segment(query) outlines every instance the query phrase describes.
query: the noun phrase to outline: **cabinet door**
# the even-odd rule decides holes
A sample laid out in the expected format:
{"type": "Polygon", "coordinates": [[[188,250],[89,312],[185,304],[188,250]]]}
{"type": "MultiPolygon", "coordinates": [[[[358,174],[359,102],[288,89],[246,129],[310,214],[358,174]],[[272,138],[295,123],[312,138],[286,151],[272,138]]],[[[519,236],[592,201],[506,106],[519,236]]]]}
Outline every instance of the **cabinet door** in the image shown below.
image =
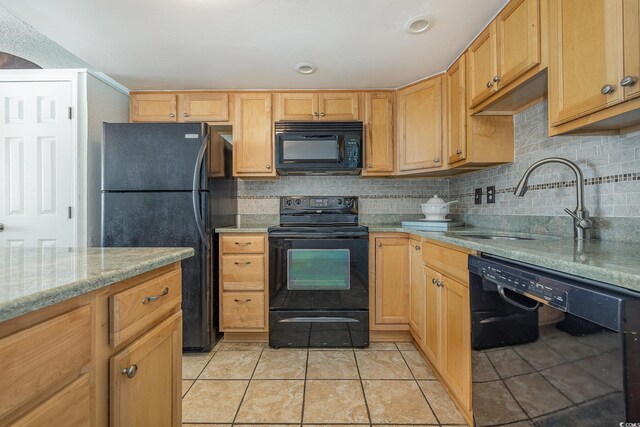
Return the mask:
{"type": "Polygon", "coordinates": [[[365,148],[364,152],[365,166],[363,175],[376,175],[381,176],[393,174],[394,168],[394,146],[393,123],[393,93],[389,92],[381,92],[377,93],[367,93],[365,96],[365,124],[366,128],[365,139],[365,148]]]}
{"type": "Polygon", "coordinates": [[[229,95],[225,93],[186,93],[178,95],[178,99],[180,108],[179,120],[186,122],[225,122],[229,120],[229,95]]]}
{"type": "Polygon", "coordinates": [[[339,121],[343,120],[347,121],[360,119],[359,112],[359,93],[349,93],[327,92],[318,94],[318,110],[320,120],[333,121],[339,121]]]}
{"type": "Polygon", "coordinates": [[[506,85],[517,78],[540,62],[540,40],[539,25],[540,19],[539,0],[513,0],[501,11],[496,20],[497,30],[498,64],[499,87],[506,85]]]}
{"type": "Polygon", "coordinates": [[[380,324],[407,324],[409,315],[409,280],[408,239],[404,238],[375,238],[375,323],[380,324]]]}
{"type": "Polygon", "coordinates": [[[495,20],[478,36],[470,46],[467,52],[467,64],[468,78],[467,97],[471,108],[494,93],[498,87],[495,80],[498,78],[497,59],[496,30],[495,20]]]}
{"type": "Polygon", "coordinates": [[[447,120],[448,162],[451,164],[466,159],[467,153],[467,143],[466,130],[467,110],[465,86],[466,63],[464,54],[448,69],[446,74],[447,114],[447,120]]]}
{"type": "Polygon", "coordinates": [[[420,343],[424,337],[425,295],[425,288],[424,275],[421,250],[421,242],[418,240],[410,239],[409,247],[410,267],[410,306],[409,325],[420,343]]]}
{"type": "Polygon", "coordinates": [[[233,130],[234,162],[236,174],[242,176],[272,176],[276,174],[273,165],[274,151],[272,125],[272,110],[271,93],[244,93],[236,95],[235,102],[236,111],[235,124],[233,130]]]}
{"type": "Polygon", "coordinates": [[[471,361],[469,288],[461,283],[442,275],[443,290],[442,297],[442,345],[441,372],[450,388],[467,411],[470,411],[471,395],[471,361]]]}
{"type": "Polygon", "coordinates": [[[623,73],[622,42],[622,0],[555,0],[550,3],[550,39],[549,96],[550,120],[555,125],[584,116],[621,101],[624,93],[618,86],[623,73]],[[613,90],[606,94],[601,93],[606,89],[606,85],[611,85],[613,90]]]}
{"type": "Polygon", "coordinates": [[[132,94],[130,99],[131,119],[132,122],[175,122],[177,119],[177,95],[160,93],[158,94],[150,94],[140,93],[138,94],[132,94]]]}
{"type": "Polygon", "coordinates": [[[181,392],[180,387],[181,377],[182,341],[182,314],[179,312],[174,314],[110,359],[110,417],[112,426],[179,426],[181,422],[181,392]]]}
{"type": "Polygon", "coordinates": [[[624,20],[624,77],[626,81],[621,81],[622,86],[624,83],[625,99],[630,99],[640,95],[640,0],[624,0],[624,8],[623,12],[624,20]]]}
{"type": "Polygon", "coordinates": [[[313,120],[319,117],[317,101],[317,94],[308,92],[306,93],[280,93],[276,94],[276,112],[275,114],[276,120],[295,120],[308,121],[313,120]]]}
{"type": "Polygon", "coordinates": [[[442,110],[441,87],[441,76],[402,90],[398,92],[398,125],[399,171],[413,171],[441,167],[442,147],[442,110]]]}
{"type": "Polygon", "coordinates": [[[441,288],[438,284],[441,278],[440,274],[431,268],[423,267],[423,273],[425,284],[425,298],[426,302],[425,311],[425,332],[422,342],[425,353],[430,362],[437,368],[440,364],[441,346],[441,288]]]}
{"type": "Polygon", "coordinates": [[[224,292],[222,296],[221,319],[221,330],[227,332],[231,330],[248,330],[256,332],[261,332],[266,331],[266,321],[264,292],[224,292]]]}

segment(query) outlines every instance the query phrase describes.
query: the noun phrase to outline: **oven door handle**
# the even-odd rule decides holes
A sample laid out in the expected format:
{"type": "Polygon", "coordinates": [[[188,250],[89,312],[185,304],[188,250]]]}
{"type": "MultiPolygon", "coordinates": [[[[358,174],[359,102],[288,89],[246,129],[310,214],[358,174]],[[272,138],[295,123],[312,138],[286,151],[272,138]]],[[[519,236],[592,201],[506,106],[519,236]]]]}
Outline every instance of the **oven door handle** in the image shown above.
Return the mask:
{"type": "Polygon", "coordinates": [[[517,302],[506,295],[504,290],[504,286],[500,284],[496,284],[499,292],[499,294],[502,298],[502,299],[511,304],[524,310],[529,311],[534,311],[539,308],[540,302],[536,301],[534,306],[527,306],[523,304],[517,302]]]}
{"type": "Polygon", "coordinates": [[[359,320],[346,317],[294,317],[292,318],[283,319],[278,321],[280,323],[359,323],[359,320]]]}

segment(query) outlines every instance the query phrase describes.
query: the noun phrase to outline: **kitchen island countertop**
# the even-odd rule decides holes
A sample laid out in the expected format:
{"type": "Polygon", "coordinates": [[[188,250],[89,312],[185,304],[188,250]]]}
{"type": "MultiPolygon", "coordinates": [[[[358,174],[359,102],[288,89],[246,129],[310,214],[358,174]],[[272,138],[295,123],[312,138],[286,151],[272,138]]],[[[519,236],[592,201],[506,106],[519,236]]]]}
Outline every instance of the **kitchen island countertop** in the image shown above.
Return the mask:
{"type": "Polygon", "coordinates": [[[190,257],[194,255],[194,250],[189,248],[0,248],[0,322],[8,320],[107,286],[112,284],[190,257]]]}

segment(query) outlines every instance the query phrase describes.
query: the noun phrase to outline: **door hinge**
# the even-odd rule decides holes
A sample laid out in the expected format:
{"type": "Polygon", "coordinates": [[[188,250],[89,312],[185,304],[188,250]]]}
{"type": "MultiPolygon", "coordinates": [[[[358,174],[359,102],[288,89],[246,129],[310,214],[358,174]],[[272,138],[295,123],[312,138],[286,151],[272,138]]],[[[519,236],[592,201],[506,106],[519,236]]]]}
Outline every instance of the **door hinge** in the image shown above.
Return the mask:
{"type": "Polygon", "coordinates": [[[72,207],[70,206],[68,206],[68,218],[71,219],[72,217],[72,207]]]}
{"type": "Polygon", "coordinates": [[[72,107],[69,106],[68,109],[68,117],[71,121],[72,117],[72,107]]]}

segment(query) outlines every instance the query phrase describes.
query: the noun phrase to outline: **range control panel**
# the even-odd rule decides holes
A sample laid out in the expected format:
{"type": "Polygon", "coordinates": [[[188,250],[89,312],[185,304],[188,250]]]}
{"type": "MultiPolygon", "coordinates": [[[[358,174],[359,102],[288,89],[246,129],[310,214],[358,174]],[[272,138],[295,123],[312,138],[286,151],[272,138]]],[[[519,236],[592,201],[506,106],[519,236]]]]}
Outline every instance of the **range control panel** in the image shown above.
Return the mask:
{"type": "Polygon", "coordinates": [[[483,262],[482,260],[470,257],[469,262],[469,268],[471,272],[478,274],[484,278],[519,293],[554,307],[563,311],[567,311],[568,295],[566,288],[562,283],[558,283],[553,280],[543,276],[532,274],[526,271],[514,269],[496,264],[483,262]]]}
{"type": "Polygon", "coordinates": [[[324,211],[353,213],[357,213],[357,197],[338,197],[334,196],[328,197],[305,196],[303,197],[281,197],[281,213],[300,211],[315,211],[316,213],[320,213],[324,211]]]}

